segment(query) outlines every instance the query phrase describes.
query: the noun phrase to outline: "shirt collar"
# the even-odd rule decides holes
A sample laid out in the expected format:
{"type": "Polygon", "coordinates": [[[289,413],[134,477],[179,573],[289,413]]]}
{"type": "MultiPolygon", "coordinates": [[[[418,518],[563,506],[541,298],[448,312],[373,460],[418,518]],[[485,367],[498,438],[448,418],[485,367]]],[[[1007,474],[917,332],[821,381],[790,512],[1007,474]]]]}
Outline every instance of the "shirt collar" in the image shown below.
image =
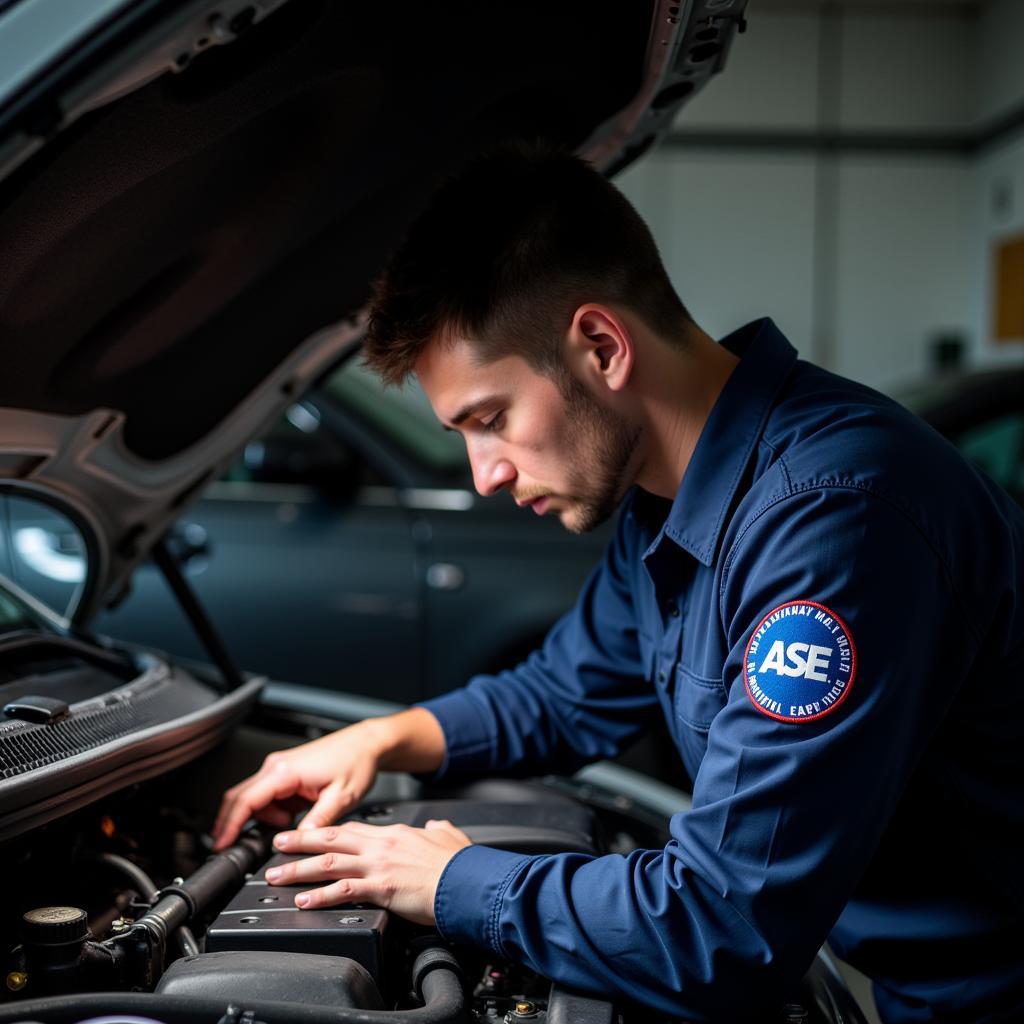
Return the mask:
{"type": "Polygon", "coordinates": [[[771,320],[766,318],[751,323],[724,338],[720,343],[740,358],[711,411],[664,523],[643,557],[654,554],[666,536],[708,567],[714,562],[720,535],[746,468],[761,437],[775,397],[796,361],[797,352],[771,320]]]}

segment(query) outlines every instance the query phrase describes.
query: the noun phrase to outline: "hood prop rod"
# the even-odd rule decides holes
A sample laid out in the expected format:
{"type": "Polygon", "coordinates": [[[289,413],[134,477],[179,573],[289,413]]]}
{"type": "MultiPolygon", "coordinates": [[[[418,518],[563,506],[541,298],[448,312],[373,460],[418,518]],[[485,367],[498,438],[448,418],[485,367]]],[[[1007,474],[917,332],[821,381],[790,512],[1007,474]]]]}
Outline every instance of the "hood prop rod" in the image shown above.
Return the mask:
{"type": "Polygon", "coordinates": [[[168,547],[165,538],[161,538],[152,548],[151,557],[161,572],[199,638],[203,646],[220,672],[227,692],[233,691],[243,685],[245,680],[196,595],[183,574],[180,564],[168,547]]]}

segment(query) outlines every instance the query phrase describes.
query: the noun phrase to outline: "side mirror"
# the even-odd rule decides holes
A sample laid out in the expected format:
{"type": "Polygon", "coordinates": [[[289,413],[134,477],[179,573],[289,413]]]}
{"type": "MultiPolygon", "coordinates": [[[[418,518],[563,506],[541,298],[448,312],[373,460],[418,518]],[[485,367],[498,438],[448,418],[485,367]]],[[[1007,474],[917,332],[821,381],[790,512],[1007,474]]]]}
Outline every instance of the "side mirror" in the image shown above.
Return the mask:
{"type": "Polygon", "coordinates": [[[32,596],[60,615],[72,615],[88,572],[88,566],[85,542],[77,527],[64,513],[32,495],[0,495],[0,572],[32,596]]]}

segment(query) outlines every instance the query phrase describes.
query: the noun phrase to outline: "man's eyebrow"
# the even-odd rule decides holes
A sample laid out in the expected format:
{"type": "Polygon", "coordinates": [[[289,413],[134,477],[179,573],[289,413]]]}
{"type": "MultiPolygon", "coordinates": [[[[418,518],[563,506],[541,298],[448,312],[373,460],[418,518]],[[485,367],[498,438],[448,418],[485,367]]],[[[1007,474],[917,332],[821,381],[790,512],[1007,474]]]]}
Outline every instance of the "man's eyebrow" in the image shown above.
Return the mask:
{"type": "Polygon", "coordinates": [[[446,424],[442,424],[444,429],[450,431],[455,427],[460,425],[474,414],[480,408],[489,404],[500,396],[494,395],[490,395],[476,400],[463,406],[451,419],[452,427],[446,424]]]}

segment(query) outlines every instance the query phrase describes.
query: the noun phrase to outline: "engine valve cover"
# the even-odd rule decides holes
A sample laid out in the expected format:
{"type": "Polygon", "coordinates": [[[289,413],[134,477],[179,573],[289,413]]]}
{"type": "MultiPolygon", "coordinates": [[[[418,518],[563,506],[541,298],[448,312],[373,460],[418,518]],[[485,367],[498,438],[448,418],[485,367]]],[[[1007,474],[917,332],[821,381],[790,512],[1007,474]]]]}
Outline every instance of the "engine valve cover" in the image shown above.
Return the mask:
{"type": "Polygon", "coordinates": [[[209,927],[205,948],[209,952],[249,950],[292,952],[350,958],[367,970],[376,981],[380,982],[383,960],[383,943],[389,916],[385,910],[348,905],[325,909],[301,910],[294,905],[295,896],[310,887],[271,886],[264,880],[265,869],[302,858],[279,855],[270,859],[256,876],[249,880],[209,927]]]}

